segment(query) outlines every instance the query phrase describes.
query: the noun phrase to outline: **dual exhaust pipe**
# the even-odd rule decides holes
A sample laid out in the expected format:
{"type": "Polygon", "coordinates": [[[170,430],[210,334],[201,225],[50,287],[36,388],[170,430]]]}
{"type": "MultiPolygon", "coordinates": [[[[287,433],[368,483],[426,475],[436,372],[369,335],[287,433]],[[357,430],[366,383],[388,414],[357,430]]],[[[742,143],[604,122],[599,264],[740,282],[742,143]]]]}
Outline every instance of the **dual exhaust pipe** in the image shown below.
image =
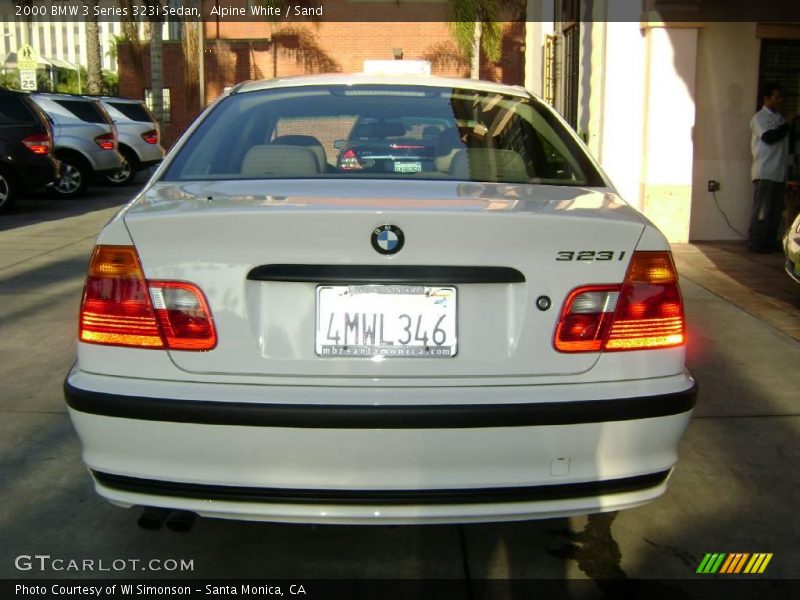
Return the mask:
{"type": "Polygon", "coordinates": [[[143,529],[150,530],[159,530],[164,523],[167,529],[174,532],[183,533],[190,531],[197,517],[196,513],[188,511],[165,509],[167,508],[144,507],[142,513],[137,522],[138,526],[143,529]]]}

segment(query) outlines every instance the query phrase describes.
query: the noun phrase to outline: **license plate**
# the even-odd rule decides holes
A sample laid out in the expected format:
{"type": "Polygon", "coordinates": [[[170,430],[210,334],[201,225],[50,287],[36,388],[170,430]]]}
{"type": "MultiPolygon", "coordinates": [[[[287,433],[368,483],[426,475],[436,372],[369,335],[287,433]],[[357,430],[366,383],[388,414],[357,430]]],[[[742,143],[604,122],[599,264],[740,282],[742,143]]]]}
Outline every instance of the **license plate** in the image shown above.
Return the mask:
{"type": "Polygon", "coordinates": [[[401,285],[353,285],[349,286],[317,286],[316,354],[325,357],[345,356],[365,357],[450,358],[456,355],[456,289],[452,287],[401,285]]]}
{"type": "Polygon", "coordinates": [[[394,162],[394,171],[397,173],[417,173],[422,172],[422,162],[394,162]]]}

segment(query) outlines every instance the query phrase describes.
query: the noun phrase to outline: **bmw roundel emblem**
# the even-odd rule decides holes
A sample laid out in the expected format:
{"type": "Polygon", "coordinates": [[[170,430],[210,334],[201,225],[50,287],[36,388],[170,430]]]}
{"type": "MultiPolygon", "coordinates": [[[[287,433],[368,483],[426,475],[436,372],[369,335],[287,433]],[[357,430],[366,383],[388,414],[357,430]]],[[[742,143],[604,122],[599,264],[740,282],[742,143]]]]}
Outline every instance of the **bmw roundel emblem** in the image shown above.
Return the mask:
{"type": "Polygon", "coordinates": [[[371,236],[371,242],[373,247],[378,253],[385,254],[394,254],[398,252],[402,249],[404,242],[404,234],[400,228],[393,225],[382,225],[374,229],[371,236]]]}

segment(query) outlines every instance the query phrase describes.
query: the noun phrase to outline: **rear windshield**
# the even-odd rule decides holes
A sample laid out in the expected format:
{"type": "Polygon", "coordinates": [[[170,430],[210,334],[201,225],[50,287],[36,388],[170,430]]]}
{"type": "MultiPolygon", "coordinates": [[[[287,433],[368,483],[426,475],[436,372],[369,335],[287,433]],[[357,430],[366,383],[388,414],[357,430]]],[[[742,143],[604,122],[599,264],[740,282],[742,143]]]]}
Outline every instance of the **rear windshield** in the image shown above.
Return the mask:
{"type": "Polygon", "coordinates": [[[325,178],[377,178],[426,179],[589,186],[604,186],[603,180],[579,144],[575,142],[549,108],[534,99],[466,89],[404,86],[355,85],[351,86],[311,86],[232,94],[218,105],[184,144],[161,179],[167,181],[234,179],[325,178]]]}
{"type": "Polygon", "coordinates": [[[14,94],[2,94],[0,97],[0,124],[4,125],[27,124],[33,123],[37,121],[34,115],[26,105],[24,100],[21,97],[14,94]]]}
{"type": "Polygon", "coordinates": [[[133,121],[145,123],[152,123],[153,120],[148,112],[141,104],[133,103],[108,101],[107,104],[124,115],[124,116],[133,121]]]}
{"type": "Polygon", "coordinates": [[[70,100],[58,99],[53,101],[67,110],[76,117],[86,122],[104,124],[108,121],[97,107],[94,102],[77,100],[70,100]]]}

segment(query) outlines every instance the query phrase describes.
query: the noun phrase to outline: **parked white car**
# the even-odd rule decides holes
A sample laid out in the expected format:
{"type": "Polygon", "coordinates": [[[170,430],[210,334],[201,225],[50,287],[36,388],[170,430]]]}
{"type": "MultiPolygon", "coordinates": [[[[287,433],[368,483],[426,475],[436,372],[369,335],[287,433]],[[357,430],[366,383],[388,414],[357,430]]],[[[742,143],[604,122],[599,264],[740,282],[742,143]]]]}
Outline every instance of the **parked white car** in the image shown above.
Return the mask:
{"type": "Polygon", "coordinates": [[[124,159],[122,168],[106,177],[108,182],[115,185],[126,185],[132,182],[138,172],[160,163],[164,157],[164,150],[160,143],[159,127],[156,119],[143,101],[124,98],[108,97],[97,98],[108,113],[116,127],[118,135],[118,148],[124,159]]]}
{"type": "Polygon", "coordinates": [[[35,93],[30,96],[49,118],[53,133],[54,154],[61,162],[60,177],[53,186],[54,191],[64,197],[74,197],[82,194],[93,180],[118,171],[124,162],[117,148],[117,133],[109,116],[98,101],[83,96],[49,93],[35,93]]]}
{"type": "Polygon", "coordinates": [[[209,107],[171,151],[146,188],[101,231],[90,264],[80,312],[78,358],[65,383],[66,401],[98,493],[116,505],[152,507],[221,518],[320,523],[435,523],[534,519],[622,509],[647,503],[664,493],[694,404],[697,385],[685,366],[685,312],[668,243],[654,225],[623,201],[579,140],[551,108],[521,88],[468,80],[419,76],[325,75],[240,84],[209,107]]]}

